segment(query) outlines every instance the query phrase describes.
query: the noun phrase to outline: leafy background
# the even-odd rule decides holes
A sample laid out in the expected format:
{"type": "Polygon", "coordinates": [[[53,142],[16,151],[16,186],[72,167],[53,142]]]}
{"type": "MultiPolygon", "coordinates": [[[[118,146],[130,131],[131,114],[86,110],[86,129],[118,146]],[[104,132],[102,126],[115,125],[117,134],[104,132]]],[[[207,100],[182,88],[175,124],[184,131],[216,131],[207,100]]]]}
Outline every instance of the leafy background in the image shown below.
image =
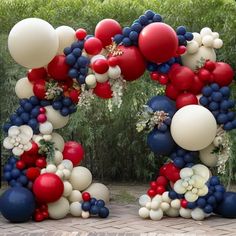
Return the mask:
{"type": "MultiPolygon", "coordinates": [[[[96,25],[101,19],[108,18],[116,19],[123,26],[127,26],[147,9],[151,9],[159,13],[164,17],[164,21],[174,28],[180,25],[186,25],[189,31],[198,32],[202,28],[207,26],[219,32],[224,42],[224,47],[217,53],[218,61],[224,61],[232,65],[236,70],[236,3],[232,0],[158,0],[77,0],[0,0],[0,64],[1,86],[0,91],[1,125],[17,106],[17,99],[14,92],[14,87],[16,80],[26,75],[26,70],[12,61],[7,49],[7,35],[16,22],[28,17],[39,17],[49,22],[55,27],[62,25],[67,25],[76,29],[84,26],[89,33],[93,33],[96,25]]],[[[159,167],[165,160],[156,157],[151,153],[146,144],[146,134],[136,132],[135,125],[137,112],[144,103],[151,97],[157,94],[158,86],[146,74],[137,81],[130,83],[123,99],[123,104],[120,109],[114,108],[111,113],[107,108],[107,101],[96,99],[89,110],[80,109],[71,117],[70,124],[61,131],[66,140],[70,139],[81,141],[86,151],[86,156],[83,164],[89,168],[97,179],[113,181],[136,181],[143,182],[148,181],[156,175],[159,167]]],[[[228,164],[226,174],[222,176],[224,181],[229,183],[236,180],[235,172],[236,168],[236,140],[235,132],[231,132],[232,145],[232,157],[228,164]]],[[[9,154],[3,151],[2,157],[3,164],[9,154]]],[[[234,97],[236,91],[233,83],[232,88],[234,97]]]]}

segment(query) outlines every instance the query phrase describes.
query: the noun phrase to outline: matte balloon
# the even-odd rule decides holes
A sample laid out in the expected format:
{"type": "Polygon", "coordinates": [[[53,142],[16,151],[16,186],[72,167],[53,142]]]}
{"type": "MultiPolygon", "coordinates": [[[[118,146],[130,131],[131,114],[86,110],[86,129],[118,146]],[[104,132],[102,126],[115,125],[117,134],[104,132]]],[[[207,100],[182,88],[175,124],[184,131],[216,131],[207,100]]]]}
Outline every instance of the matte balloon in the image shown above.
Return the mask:
{"type": "Polygon", "coordinates": [[[179,109],[185,106],[194,104],[198,104],[198,100],[197,98],[194,94],[188,93],[183,93],[179,95],[178,96],[176,100],[176,108],[179,109]]]}
{"type": "Polygon", "coordinates": [[[59,134],[54,132],[51,134],[52,138],[51,140],[54,144],[54,147],[58,149],[58,150],[62,152],[64,148],[64,142],[65,144],[63,137],[59,134]]]}
{"type": "Polygon", "coordinates": [[[47,70],[43,67],[39,68],[30,70],[29,71],[27,75],[28,78],[30,82],[35,83],[38,81],[46,79],[47,75],[47,70]]]}
{"type": "Polygon", "coordinates": [[[213,152],[216,147],[212,144],[211,144],[205,148],[201,150],[200,149],[199,156],[199,157],[202,163],[207,166],[210,167],[215,167],[217,165],[218,159],[217,155],[213,152]]]}
{"type": "Polygon", "coordinates": [[[15,92],[18,98],[22,99],[25,98],[31,98],[29,97],[34,96],[33,88],[33,84],[29,81],[27,77],[23,78],[22,78],[18,80],[15,86],[15,92]]]}
{"type": "Polygon", "coordinates": [[[211,112],[207,109],[201,106],[197,105],[189,105],[184,107],[177,111],[172,119],[171,128],[171,134],[176,143],[181,147],[187,150],[193,151],[197,151],[205,148],[212,143],[216,135],[217,127],[216,121],[214,117],[211,112]]]}
{"type": "Polygon", "coordinates": [[[112,97],[112,93],[113,93],[111,89],[110,83],[107,81],[103,83],[97,83],[95,88],[94,89],[94,93],[99,97],[104,99],[108,99],[112,97]]]}
{"type": "Polygon", "coordinates": [[[168,84],[166,87],[165,91],[165,95],[173,100],[177,100],[176,99],[178,96],[180,92],[180,91],[177,90],[172,84],[168,84]]]}
{"type": "Polygon", "coordinates": [[[69,202],[66,198],[62,197],[60,199],[55,202],[48,204],[48,209],[49,217],[53,219],[61,219],[65,217],[69,213],[70,207],[69,202]]]}
{"type": "Polygon", "coordinates": [[[8,189],[1,195],[0,200],[0,211],[3,216],[8,220],[11,222],[15,222],[17,223],[24,222],[29,220],[33,214],[35,209],[35,201],[32,192],[25,188],[21,187],[13,187],[8,189]]]}
{"type": "Polygon", "coordinates": [[[164,23],[158,23],[160,22],[156,23],[152,23],[143,28],[139,36],[138,44],[141,52],[145,58],[149,61],[151,61],[157,63],[165,62],[176,55],[176,52],[178,48],[178,39],[175,31],[168,25],[164,23]]]}
{"type": "Polygon", "coordinates": [[[48,64],[53,58],[56,54],[59,46],[59,42],[57,34],[53,27],[47,22],[41,19],[35,18],[28,18],[19,22],[12,28],[8,37],[8,47],[11,55],[16,62],[21,65],[27,68],[37,68],[42,67],[48,64]]]}
{"type": "Polygon", "coordinates": [[[193,82],[189,90],[188,91],[196,95],[201,94],[201,92],[203,88],[205,85],[199,78],[197,75],[195,75],[193,81],[193,82]]]}

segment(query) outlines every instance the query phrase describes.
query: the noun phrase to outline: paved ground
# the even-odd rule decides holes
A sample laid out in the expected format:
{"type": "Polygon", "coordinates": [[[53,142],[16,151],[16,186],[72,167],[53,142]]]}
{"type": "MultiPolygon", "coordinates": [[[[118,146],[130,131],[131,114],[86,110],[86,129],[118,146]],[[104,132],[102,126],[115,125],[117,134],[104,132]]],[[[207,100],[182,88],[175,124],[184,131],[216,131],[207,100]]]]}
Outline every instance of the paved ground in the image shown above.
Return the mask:
{"type": "Polygon", "coordinates": [[[109,207],[111,213],[108,219],[91,218],[87,219],[75,218],[69,217],[65,219],[56,221],[48,220],[40,223],[32,222],[20,224],[15,224],[9,223],[2,218],[0,218],[0,235],[14,236],[27,235],[33,236],[40,235],[50,236],[83,235],[81,236],[109,235],[113,236],[118,235],[130,235],[157,236],[180,236],[184,235],[193,236],[198,236],[210,235],[214,236],[221,235],[229,235],[233,236],[236,235],[236,219],[225,219],[217,217],[212,217],[202,222],[198,222],[191,220],[180,218],[165,218],[160,221],[141,220],[137,215],[138,209],[138,205],[136,204],[124,203],[131,201],[135,202],[136,197],[140,195],[140,189],[143,193],[144,188],[138,187],[123,186],[121,187],[116,185],[112,187],[112,202],[109,207]],[[131,188],[133,191],[129,192],[131,188]]]}

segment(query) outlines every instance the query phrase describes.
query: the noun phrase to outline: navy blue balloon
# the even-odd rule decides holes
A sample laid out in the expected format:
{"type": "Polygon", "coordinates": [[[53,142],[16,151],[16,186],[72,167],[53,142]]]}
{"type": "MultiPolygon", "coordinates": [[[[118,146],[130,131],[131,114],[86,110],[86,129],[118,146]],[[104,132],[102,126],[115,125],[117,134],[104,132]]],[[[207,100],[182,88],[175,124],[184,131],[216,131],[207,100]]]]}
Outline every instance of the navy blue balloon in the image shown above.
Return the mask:
{"type": "Polygon", "coordinates": [[[77,78],[79,75],[78,71],[75,69],[73,68],[69,70],[68,75],[69,77],[73,78],[77,78]]]}
{"type": "Polygon", "coordinates": [[[99,207],[96,205],[92,205],[89,212],[90,212],[91,215],[97,215],[99,211],[99,207]]]}
{"type": "Polygon", "coordinates": [[[29,121],[30,117],[29,113],[24,112],[24,114],[23,112],[20,116],[22,120],[26,123],[29,121]]]}
{"type": "Polygon", "coordinates": [[[171,190],[169,192],[169,198],[171,198],[173,200],[178,198],[178,195],[175,191],[171,190]]]}
{"type": "Polygon", "coordinates": [[[118,34],[114,36],[114,41],[118,44],[120,44],[122,41],[124,37],[122,34],[118,34]]]}
{"type": "Polygon", "coordinates": [[[169,131],[167,131],[164,133],[161,132],[156,129],[153,129],[148,135],[147,139],[147,143],[150,148],[155,154],[160,155],[168,155],[172,152],[176,145],[169,131]]]}
{"type": "Polygon", "coordinates": [[[219,204],[214,212],[222,216],[222,217],[229,218],[236,218],[236,193],[234,192],[226,192],[223,197],[223,199],[221,203],[219,204]]]}
{"type": "Polygon", "coordinates": [[[186,33],[186,28],[183,26],[179,26],[176,31],[177,35],[185,35],[186,33]]]}
{"type": "Polygon", "coordinates": [[[206,205],[207,204],[205,199],[201,197],[197,200],[197,204],[200,208],[204,208],[206,205]]]}
{"type": "Polygon", "coordinates": [[[87,201],[88,202],[83,202],[81,208],[82,206],[82,210],[87,211],[89,211],[91,207],[91,203],[87,201]]]}
{"type": "Polygon", "coordinates": [[[76,57],[71,53],[72,54],[68,54],[66,57],[66,63],[69,65],[74,65],[76,61],[76,57]]]}
{"type": "Polygon", "coordinates": [[[163,111],[169,113],[169,116],[172,117],[176,111],[176,107],[174,102],[166,96],[159,95],[151,98],[147,103],[147,104],[154,112],[157,111],[163,111]]]}
{"type": "Polygon", "coordinates": [[[152,19],[155,14],[153,11],[149,10],[148,9],[145,13],[145,15],[148,19],[152,19]]]}
{"type": "Polygon", "coordinates": [[[141,24],[137,23],[133,23],[131,27],[131,30],[136,32],[139,33],[141,32],[142,28],[143,28],[141,24]]]}
{"type": "Polygon", "coordinates": [[[122,41],[123,45],[126,46],[131,46],[132,43],[129,37],[124,37],[122,41]]]}
{"type": "Polygon", "coordinates": [[[193,34],[190,32],[186,32],[184,36],[187,41],[191,41],[193,38],[193,34]]]}
{"type": "Polygon", "coordinates": [[[96,204],[100,209],[100,207],[104,207],[105,206],[105,202],[102,200],[98,200],[96,203],[96,204]]]}
{"type": "Polygon", "coordinates": [[[209,86],[205,86],[202,90],[202,94],[207,97],[211,95],[213,91],[211,87],[209,86]]]}
{"type": "Polygon", "coordinates": [[[90,200],[90,204],[93,205],[95,205],[97,202],[96,198],[91,198],[90,200]]]}
{"type": "Polygon", "coordinates": [[[161,15],[157,14],[154,15],[152,20],[154,21],[152,22],[162,22],[162,18],[161,15]]]}
{"type": "Polygon", "coordinates": [[[39,100],[36,96],[32,96],[29,98],[29,102],[33,105],[34,105],[34,106],[39,104],[39,100]]]}
{"type": "Polygon", "coordinates": [[[71,47],[67,47],[65,48],[64,49],[64,54],[67,55],[71,53],[72,51],[71,47]]]}
{"type": "Polygon", "coordinates": [[[105,207],[101,207],[100,209],[99,207],[99,216],[102,218],[107,218],[109,214],[109,209],[105,207]]]}
{"type": "Polygon", "coordinates": [[[25,188],[21,187],[14,187],[8,189],[4,192],[0,198],[0,209],[1,213],[5,218],[11,222],[18,222],[16,223],[24,222],[28,221],[31,217],[34,212],[35,208],[35,200],[33,195],[32,192],[25,188]]]}

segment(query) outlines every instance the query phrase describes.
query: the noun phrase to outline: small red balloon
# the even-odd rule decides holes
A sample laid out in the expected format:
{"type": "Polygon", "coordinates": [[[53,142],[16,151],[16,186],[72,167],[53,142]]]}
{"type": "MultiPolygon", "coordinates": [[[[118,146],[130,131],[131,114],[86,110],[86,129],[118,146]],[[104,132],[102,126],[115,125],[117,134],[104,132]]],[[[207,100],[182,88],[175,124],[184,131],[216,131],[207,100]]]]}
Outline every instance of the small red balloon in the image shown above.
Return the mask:
{"type": "Polygon", "coordinates": [[[44,107],[40,107],[39,111],[40,111],[41,114],[45,114],[46,113],[46,109],[44,107]]]}
{"type": "Polygon", "coordinates": [[[179,46],[176,53],[178,54],[176,55],[181,55],[185,53],[186,51],[186,47],[184,46],[179,46]]]}
{"type": "Polygon", "coordinates": [[[156,181],[151,181],[150,184],[151,189],[155,189],[154,190],[156,189],[158,185],[157,185],[156,181]]]}
{"type": "Polygon", "coordinates": [[[38,202],[47,203],[53,202],[58,200],[62,195],[64,190],[64,185],[61,179],[56,174],[52,173],[46,173],[37,177],[34,183],[33,184],[33,192],[38,202]]]}
{"type": "Polygon", "coordinates": [[[109,66],[107,60],[103,59],[97,59],[92,65],[93,70],[97,73],[99,74],[103,74],[107,72],[109,68],[109,66]]]}
{"type": "Polygon", "coordinates": [[[34,181],[40,174],[40,169],[35,167],[31,167],[29,168],[28,168],[26,172],[26,176],[29,180],[34,181]]]}
{"type": "Polygon", "coordinates": [[[166,190],[164,186],[157,186],[156,191],[157,194],[162,195],[166,190]]]}
{"type": "Polygon", "coordinates": [[[168,179],[173,182],[176,182],[179,178],[180,180],[180,174],[179,176],[180,170],[181,169],[179,169],[171,162],[168,163],[164,165],[160,168],[160,175],[164,176],[168,179]]]}
{"type": "Polygon", "coordinates": [[[34,166],[36,161],[37,157],[36,155],[31,155],[26,152],[25,152],[20,156],[20,160],[22,160],[25,164],[27,167],[34,166]]]}
{"type": "Polygon", "coordinates": [[[206,84],[206,83],[210,83],[211,81],[211,77],[212,79],[211,74],[212,73],[207,70],[203,68],[201,68],[198,72],[198,76],[201,81],[206,84]]]}
{"type": "Polygon", "coordinates": [[[163,176],[159,176],[156,180],[157,185],[162,186],[167,186],[168,182],[168,180],[163,176]]]}
{"type": "Polygon", "coordinates": [[[177,100],[176,99],[178,96],[180,92],[171,84],[168,84],[166,87],[165,91],[165,95],[173,100],[177,100]]]}
{"type": "Polygon", "coordinates": [[[45,68],[43,67],[41,68],[33,69],[28,72],[27,76],[29,81],[33,83],[37,83],[37,81],[46,79],[47,75],[47,72],[45,68]]]}
{"type": "Polygon", "coordinates": [[[69,66],[68,65],[66,62],[66,58],[65,55],[58,55],[53,58],[53,59],[48,65],[47,70],[48,68],[48,74],[54,79],[59,81],[62,80],[66,80],[68,77],[69,66]]]}
{"type": "Polygon", "coordinates": [[[187,205],[188,203],[186,199],[181,199],[181,207],[186,208],[187,208],[187,205]]]}
{"type": "Polygon", "coordinates": [[[101,83],[97,82],[97,84],[93,91],[97,96],[101,98],[106,99],[112,98],[112,95],[113,93],[111,89],[110,83],[107,81],[103,83],[101,83]]]}
{"type": "Polygon", "coordinates": [[[47,163],[45,159],[46,158],[39,158],[35,161],[37,162],[35,163],[37,167],[41,168],[41,169],[46,167],[47,163]]]}
{"type": "Polygon", "coordinates": [[[47,119],[46,115],[44,114],[39,114],[37,117],[37,121],[40,123],[44,123],[47,119]]]}
{"type": "Polygon", "coordinates": [[[44,219],[44,217],[42,213],[36,213],[34,216],[34,220],[37,222],[42,222],[44,219]]]}
{"type": "Polygon", "coordinates": [[[147,192],[148,195],[150,195],[148,196],[152,198],[156,196],[157,192],[156,194],[156,190],[152,189],[149,189],[147,192]]]}
{"type": "Polygon", "coordinates": [[[144,57],[149,61],[157,63],[160,63],[168,61],[171,58],[176,55],[176,52],[178,48],[178,39],[175,31],[168,25],[164,23],[159,23],[155,22],[157,23],[152,23],[144,27],[139,36],[139,38],[138,42],[139,48],[144,57]]]}
{"type": "Polygon", "coordinates": [[[44,218],[45,219],[49,218],[49,214],[48,211],[43,211],[42,214],[44,218]]]}
{"type": "Polygon", "coordinates": [[[113,67],[117,66],[119,62],[117,58],[118,57],[110,57],[108,60],[108,62],[109,66],[113,67]]]}
{"type": "Polygon", "coordinates": [[[162,85],[167,85],[169,81],[168,76],[166,75],[160,75],[159,79],[159,83],[162,85]]]}
{"type": "Polygon", "coordinates": [[[35,84],[34,82],[33,89],[34,95],[40,99],[44,100],[43,99],[45,98],[46,94],[46,81],[44,80],[38,80],[35,84]]]}
{"type": "Polygon", "coordinates": [[[77,104],[79,100],[79,91],[74,89],[70,91],[69,94],[70,99],[74,102],[72,103],[76,103],[77,104]]]}
{"type": "Polygon", "coordinates": [[[80,28],[76,30],[76,38],[79,40],[84,40],[84,39],[87,35],[87,31],[85,29],[81,28],[80,28]]]}
{"type": "Polygon", "coordinates": [[[183,93],[179,95],[178,96],[176,100],[176,108],[179,109],[185,106],[190,105],[196,104],[196,105],[198,104],[198,100],[196,96],[194,94],[188,93],[183,93]]]}
{"type": "Polygon", "coordinates": [[[201,94],[201,92],[203,88],[205,85],[199,78],[196,74],[194,77],[193,83],[191,87],[188,91],[196,95],[201,94]]]}
{"type": "Polygon", "coordinates": [[[90,201],[91,197],[90,193],[86,192],[84,192],[83,191],[82,196],[83,201],[90,201]]]}
{"type": "Polygon", "coordinates": [[[100,39],[102,43],[104,48],[112,43],[112,38],[117,34],[122,34],[122,28],[118,22],[112,19],[103,19],[96,25],[95,32],[95,37],[99,38],[100,39]]]}
{"type": "Polygon", "coordinates": [[[159,81],[159,73],[157,72],[151,72],[150,75],[151,79],[155,81],[159,81]]]}
{"type": "Polygon", "coordinates": [[[209,61],[209,60],[205,62],[204,67],[205,69],[211,72],[215,69],[215,62],[211,61],[209,61]]]}
{"type": "Polygon", "coordinates": [[[37,143],[35,142],[30,143],[32,144],[32,146],[30,150],[24,152],[27,154],[31,155],[38,154],[38,152],[39,148],[37,143]]]}
{"type": "Polygon", "coordinates": [[[84,44],[84,48],[87,53],[91,55],[96,55],[100,53],[102,49],[102,43],[99,38],[94,37],[90,37],[92,38],[87,39],[84,44]]]}
{"type": "Polygon", "coordinates": [[[25,163],[21,160],[20,160],[16,162],[16,168],[20,170],[22,170],[26,167],[25,163]]]}
{"type": "Polygon", "coordinates": [[[66,142],[64,147],[63,154],[63,159],[67,159],[71,161],[73,164],[73,166],[77,166],[80,163],[84,156],[84,150],[81,144],[77,142],[73,141],[68,141],[70,142],[66,142]]]}

